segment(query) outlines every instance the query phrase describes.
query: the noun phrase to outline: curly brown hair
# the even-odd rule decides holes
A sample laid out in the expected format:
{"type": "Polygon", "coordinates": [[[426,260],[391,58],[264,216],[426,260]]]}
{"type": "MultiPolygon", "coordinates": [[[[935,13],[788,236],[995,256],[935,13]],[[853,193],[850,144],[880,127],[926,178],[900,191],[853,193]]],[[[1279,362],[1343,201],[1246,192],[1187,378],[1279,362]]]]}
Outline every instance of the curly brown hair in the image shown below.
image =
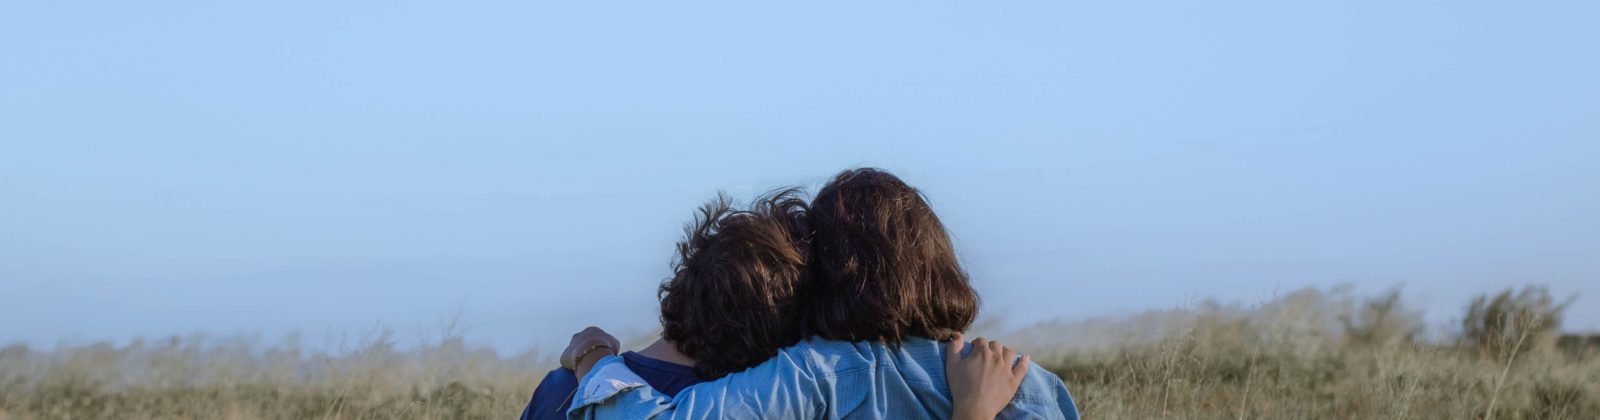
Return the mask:
{"type": "Polygon", "coordinates": [[[812,280],[807,284],[807,302],[802,314],[803,334],[835,340],[899,343],[906,337],[921,337],[946,341],[969,327],[978,312],[978,298],[957,258],[945,227],[919,191],[888,172],[869,167],[843,171],[817,193],[809,208],[810,226],[813,230],[808,268],[812,280]]]}
{"type": "Polygon", "coordinates": [[[776,355],[778,349],[797,343],[800,337],[796,318],[798,297],[805,274],[807,247],[804,242],[808,230],[805,225],[806,204],[797,189],[785,189],[770,193],[756,200],[748,210],[735,210],[726,196],[721,196],[701,208],[697,220],[686,227],[685,239],[677,245],[678,255],[673,265],[674,276],[660,284],[659,293],[663,338],[675,344],[678,351],[696,360],[695,370],[701,377],[713,379],[754,366],[776,355]]]}

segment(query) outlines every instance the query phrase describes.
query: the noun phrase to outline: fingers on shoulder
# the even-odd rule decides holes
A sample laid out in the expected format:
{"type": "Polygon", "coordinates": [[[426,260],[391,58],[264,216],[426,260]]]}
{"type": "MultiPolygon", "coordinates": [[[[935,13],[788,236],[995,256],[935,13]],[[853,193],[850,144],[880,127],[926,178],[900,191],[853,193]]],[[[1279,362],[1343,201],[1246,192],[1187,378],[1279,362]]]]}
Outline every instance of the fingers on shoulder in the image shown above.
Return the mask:
{"type": "Polygon", "coordinates": [[[982,337],[976,337],[972,342],[973,352],[987,352],[989,347],[988,348],[989,339],[982,337]]]}
{"type": "Polygon", "coordinates": [[[946,354],[947,362],[953,362],[961,360],[961,352],[964,347],[964,342],[961,334],[957,333],[953,339],[946,343],[946,354]]]}
{"type": "Polygon", "coordinates": [[[1028,355],[1024,354],[1015,363],[1012,368],[1012,373],[1016,382],[1020,384],[1023,378],[1026,374],[1031,364],[1031,359],[1028,355]]]}

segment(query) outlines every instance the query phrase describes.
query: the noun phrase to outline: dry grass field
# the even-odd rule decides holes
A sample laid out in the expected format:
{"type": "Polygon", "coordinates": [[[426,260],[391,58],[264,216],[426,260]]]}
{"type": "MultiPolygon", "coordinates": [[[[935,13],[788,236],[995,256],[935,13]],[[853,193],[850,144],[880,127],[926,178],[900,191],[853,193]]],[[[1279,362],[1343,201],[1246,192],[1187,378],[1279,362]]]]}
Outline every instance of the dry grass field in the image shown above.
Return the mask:
{"type": "Polygon", "coordinates": [[[1459,324],[1430,331],[1422,324],[1420,314],[1405,309],[1397,292],[1362,299],[1345,293],[1303,290],[1251,308],[1228,307],[1205,302],[1187,310],[1148,313],[1132,319],[1037,326],[1009,339],[1066,380],[1086,418],[1115,419],[1374,419],[1600,419],[1600,344],[1591,337],[1556,337],[1561,306],[1536,287],[1518,293],[1509,291],[1479,300],[1459,324]],[[1063,341],[1088,335],[1103,341],[1073,344],[1063,341]]]}
{"type": "MultiPolygon", "coordinates": [[[[1303,290],[1251,307],[1200,302],[1187,308],[1115,319],[1042,324],[999,336],[1065,378],[1087,419],[1335,419],[1358,418],[1481,419],[1600,419],[1600,360],[1593,337],[1556,337],[1561,305],[1536,288],[1484,297],[1456,325],[1427,328],[1395,293],[1363,298],[1340,290],[1303,290]]],[[[401,348],[391,334],[381,332],[335,352],[305,352],[293,339],[266,345],[255,339],[189,337],[137,342],[124,346],[86,345],[43,352],[16,345],[0,349],[0,419],[449,419],[516,417],[540,375],[555,363],[537,351],[509,357],[471,346],[449,333],[426,345],[401,348]]]]}

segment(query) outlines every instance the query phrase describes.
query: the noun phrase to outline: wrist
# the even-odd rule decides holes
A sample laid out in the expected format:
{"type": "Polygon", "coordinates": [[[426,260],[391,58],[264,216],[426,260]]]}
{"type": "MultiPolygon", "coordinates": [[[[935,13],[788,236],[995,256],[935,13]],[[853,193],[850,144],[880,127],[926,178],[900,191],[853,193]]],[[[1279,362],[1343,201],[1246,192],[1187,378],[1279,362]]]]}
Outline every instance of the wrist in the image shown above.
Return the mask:
{"type": "Polygon", "coordinates": [[[955,407],[951,416],[951,420],[991,420],[995,417],[991,416],[986,417],[983,415],[971,410],[964,410],[963,407],[955,407]]]}
{"type": "Polygon", "coordinates": [[[603,353],[615,354],[615,349],[608,344],[604,343],[590,345],[574,355],[573,361],[574,367],[582,363],[593,354],[598,354],[602,357],[606,354],[600,354],[603,353]]]}
{"type": "Polygon", "coordinates": [[[580,358],[584,357],[587,352],[593,351],[597,348],[610,346],[610,343],[598,337],[592,337],[580,341],[576,341],[569,345],[561,357],[560,363],[562,367],[571,369],[575,368],[580,358]]]}
{"type": "Polygon", "coordinates": [[[580,354],[576,360],[576,365],[573,369],[577,378],[581,381],[593,367],[597,363],[606,356],[617,355],[616,351],[607,345],[605,346],[598,346],[593,348],[584,354],[580,354]]]}

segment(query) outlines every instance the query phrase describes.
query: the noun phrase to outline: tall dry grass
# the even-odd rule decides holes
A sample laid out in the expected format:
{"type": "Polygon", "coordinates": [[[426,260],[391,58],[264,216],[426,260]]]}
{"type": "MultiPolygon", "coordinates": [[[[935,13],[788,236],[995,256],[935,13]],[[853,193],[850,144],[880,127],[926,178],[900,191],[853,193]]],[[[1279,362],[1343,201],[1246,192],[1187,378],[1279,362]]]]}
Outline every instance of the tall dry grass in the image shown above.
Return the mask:
{"type": "Polygon", "coordinates": [[[1085,417],[1107,419],[1285,419],[1408,418],[1431,419],[1600,419],[1600,354],[1595,346],[1570,339],[1575,344],[1557,347],[1555,329],[1563,305],[1554,305],[1539,287],[1507,293],[1527,305],[1506,304],[1507,299],[1481,299],[1468,307],[1468,313],[1485,312],[1484,304],[1501,301],[1501,308],[1489,310],[1519,314],[1515,316],[1467,317],[1462,325],[1430,330],[1423,325],[1421,314],[1405,308],[1397,290],[1374,297],[1353,296],[1346,290],[1301,290],[1250,308],[1204,302],[1186,310],[1154,312],[1128,319],[1039,325],[1007,338],[1067,381],[1085,417]],[[1103,336],[1098,342],[1071,343],[1086,330],[1103,336]]]}
{"type": "Polygon", "coordinates": [[[516,417],[541,374],[556,362],[534,351],[506,358],[488,349],[471,347],[460,336],[450,335],[402,350],[391,331],[384,330],[330,352],[307,352],[294,337],[274,345],[261,345],[257,339],[193,337],[134,342],[125,346],[98,344],[60,348],[46,353],[15,345],[0,349],[0,419],[455,419],[516,417]]]}
{"type": "MultiPolygon", "coordinates": [[[[1310,419],[1379,418],[1410,419],[1600,419],[1600,338],[1566,336],[1557,346],[1554,331],[1562,306],[1527,290],[1502,299],[1488,296],[1467,312],[1519,314],[1512,316],[1466,316],[1462,325],[1427,329],[1420,314],[1407,308],[1397,292],[1358,297],[1345,289],[1307,289],[1252,306],[1200,302],[1180,310],[1156,311],[1124,318],[1039,324],[1000,336],[1067,380],[1086,419],[1310,419]]],[[[225,419],[508,418],[517,416],[539,377],[555,363],[535,350],[511,357],[468,345],[459,335],[446,334],[421,345],[401,347],[386,330],[327,353],[303,350],[293,338],[269,345],[252,338],[174,338],[123,345],[91,344],[43,352],[16,345],[0,349],[0,419],[225,419]]]]}

